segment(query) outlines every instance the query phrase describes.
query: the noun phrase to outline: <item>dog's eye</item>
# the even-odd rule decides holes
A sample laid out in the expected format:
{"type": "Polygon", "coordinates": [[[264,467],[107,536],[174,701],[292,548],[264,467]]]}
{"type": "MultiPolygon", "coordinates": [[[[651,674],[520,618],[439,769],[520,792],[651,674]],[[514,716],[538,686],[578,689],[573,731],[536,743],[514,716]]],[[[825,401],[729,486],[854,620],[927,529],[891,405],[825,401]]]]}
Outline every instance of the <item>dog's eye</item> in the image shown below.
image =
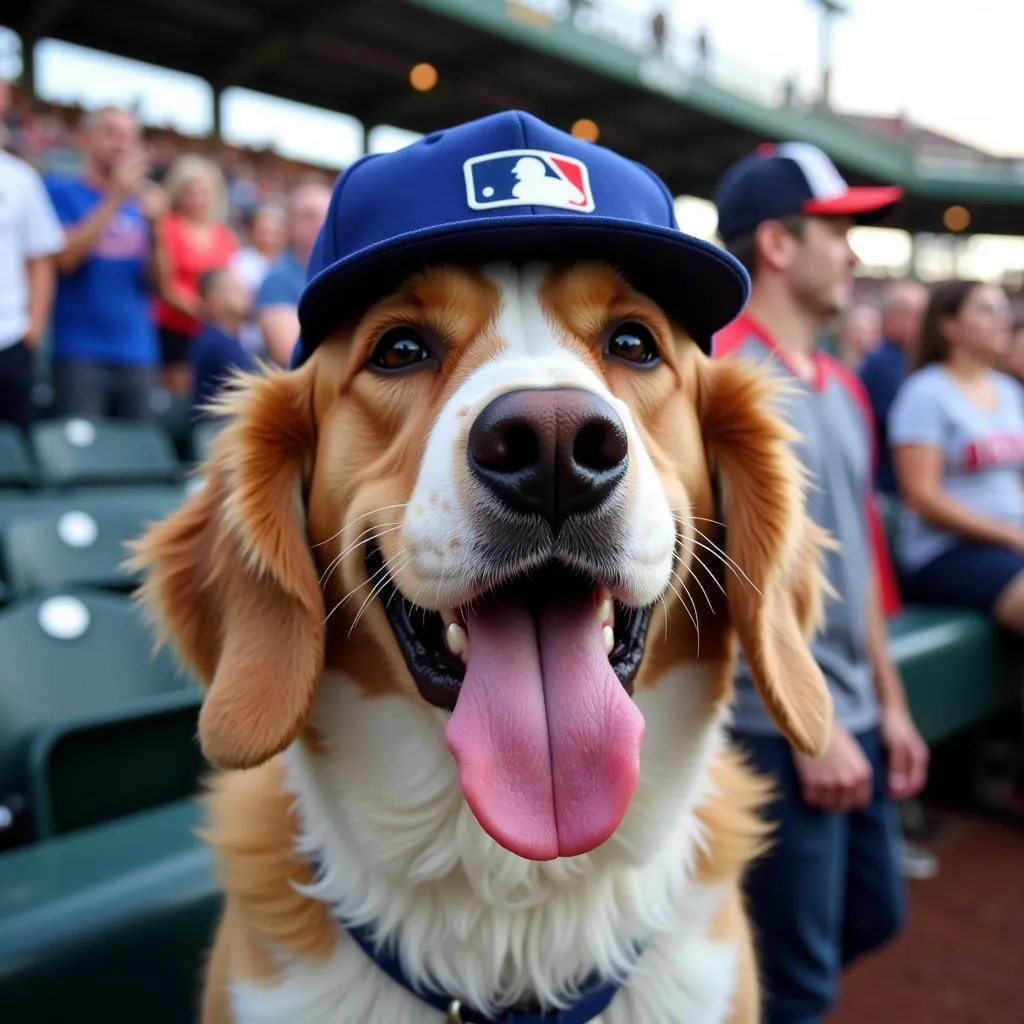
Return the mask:
{"type": "Polygon", "coordinates": [[[370,357],[370,363],[373,367],[388,371],[396,371],[411,368],[432,358],[432,352],[418,330],[409,326],[403,325],[388,329],[381,335],[370,357]]]}
{"type": "Polygon", "coordinates": [[[660,360],[658,346],[650,329],[638,322],[626,322],[615,327],[609,335],[608,354],[635,364],[650,365],[660,360]]]}

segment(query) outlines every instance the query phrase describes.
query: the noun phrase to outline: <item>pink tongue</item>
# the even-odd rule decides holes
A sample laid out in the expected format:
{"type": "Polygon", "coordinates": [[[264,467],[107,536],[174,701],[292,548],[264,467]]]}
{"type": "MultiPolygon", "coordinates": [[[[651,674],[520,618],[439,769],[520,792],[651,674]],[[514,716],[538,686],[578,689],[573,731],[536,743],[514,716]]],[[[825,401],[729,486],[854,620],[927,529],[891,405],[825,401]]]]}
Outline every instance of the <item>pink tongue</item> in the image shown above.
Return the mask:
{"type": "Polygon", "coordinates": [[[466,674],[456,706],[445,731],[446,742],[459,767],[462,793],[479,823],[497,843],[525,859],[540,860],[584,854],[609,839],[625,814],[636,785],[645,722],[613,671],[604,648],[593,596],[583,594],[542,607],[536,618],[530,607],[509,601],[491,601],[467,618],[468,645],[466,674]]]}

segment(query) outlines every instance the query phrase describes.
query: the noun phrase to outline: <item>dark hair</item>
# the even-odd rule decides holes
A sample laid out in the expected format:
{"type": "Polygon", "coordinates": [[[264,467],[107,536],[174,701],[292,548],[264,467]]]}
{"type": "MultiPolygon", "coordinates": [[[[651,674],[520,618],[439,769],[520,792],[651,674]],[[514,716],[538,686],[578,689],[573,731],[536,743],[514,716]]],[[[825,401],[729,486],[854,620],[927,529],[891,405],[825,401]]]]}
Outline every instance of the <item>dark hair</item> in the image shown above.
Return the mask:
{"type": "Polygon", "coordinates": [[[934,363],[940,363],[946,361],[949,355],[949,343],[942,327],[942,320],[959,315],[970,296],[983,283],[976,280],[951,280],[933,286],[929,302],[923,320],[919,342],[916,368],[919,369],[934,363]]]}
{"type": "MultiPolygon", "coordinates": [[[[723,244],[726,250],[738,260],[746,269],[752,280],[755,278],[757,261],[756,230],[752,231],[723,244]]],[[[802,214],[794,214],[776,218],[786,231],[801,241],[805,232],[807,217],[802,214]]]]}

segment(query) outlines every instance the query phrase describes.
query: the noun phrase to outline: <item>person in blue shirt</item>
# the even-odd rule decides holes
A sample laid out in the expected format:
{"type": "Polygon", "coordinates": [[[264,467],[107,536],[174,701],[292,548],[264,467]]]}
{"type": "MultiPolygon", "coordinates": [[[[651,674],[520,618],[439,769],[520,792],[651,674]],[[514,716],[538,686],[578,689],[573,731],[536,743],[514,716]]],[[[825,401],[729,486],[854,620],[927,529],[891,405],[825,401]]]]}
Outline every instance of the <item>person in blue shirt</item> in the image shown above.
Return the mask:
{"type": "Polygon", "coordinates": [[[927,290],[921,283],[908,279],[891,283],[883,296],[882,342],[865,360],[860,370],[861,379],[869,398],[875,430],[877,458],[875,478],[875,488],[885,495],[896,495],[898,491],[892,466],[888,430],[889,414],[899,389],[909,372],[915,357],[924,314],[929,298],[927,290]]]}
{"type": "Polygon", "coordinates": [[[126,111],[107,106],[92,113],[86,120],[84,147],[88,163],[83,177],[50,177],[46,183],[55,210],[66,231],[67,245],[57,261],[59,277],[53,319],[53,375],[55,410],[58,415],[144,420],[149,417],[153,376],[158,357],[157,336],[152,317],[150,268],[152,223],[161,211],[161,190],[147,178],[148,165],[136,119],[126,111]]]}
{"type": "Polygon", "coordinates": [[[306,280],[307,265],[330,202],[331,190],[322,184],[308,183],[298,187],[292,195],[289,213],[289,248],[267,274],[256,297],[256,312],[267,355],[280,365],[287,366],[299,332],[297,308],[306,280]]]}
{"type": "Polygon", "coordinates": [[[249,293],[238,276],[230,267],[205,273],[199,280],[199,296],[205,309],[204,326],[191,344],[189,350],[193,380],[191,415],[194,424],[208,417],[207,405],[215,398],[236,370],[255,371],[258,367],[255,358],[242,344],[240,336],[249,308],[249,293]]]}

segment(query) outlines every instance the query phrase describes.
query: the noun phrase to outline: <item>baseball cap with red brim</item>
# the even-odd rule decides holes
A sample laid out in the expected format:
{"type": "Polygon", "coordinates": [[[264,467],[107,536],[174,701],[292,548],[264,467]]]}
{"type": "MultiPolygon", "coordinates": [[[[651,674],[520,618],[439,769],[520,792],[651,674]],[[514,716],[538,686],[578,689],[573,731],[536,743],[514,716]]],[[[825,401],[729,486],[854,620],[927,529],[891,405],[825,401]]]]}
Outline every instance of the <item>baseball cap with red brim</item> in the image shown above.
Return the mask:
{"type": "Polygon", "coordinates": [[[850,186],[843,178],[829,157],[818,147],[803,141],[762,145],[729,168],[715,189],[714,202],[718,212],[720,236],[726,243],[753,232],[761,222],[799,214],[818,216],[850,216],[857,224],[874,224],[884,219],[904,196],[904,190],[897,186],[850,186]]]}

